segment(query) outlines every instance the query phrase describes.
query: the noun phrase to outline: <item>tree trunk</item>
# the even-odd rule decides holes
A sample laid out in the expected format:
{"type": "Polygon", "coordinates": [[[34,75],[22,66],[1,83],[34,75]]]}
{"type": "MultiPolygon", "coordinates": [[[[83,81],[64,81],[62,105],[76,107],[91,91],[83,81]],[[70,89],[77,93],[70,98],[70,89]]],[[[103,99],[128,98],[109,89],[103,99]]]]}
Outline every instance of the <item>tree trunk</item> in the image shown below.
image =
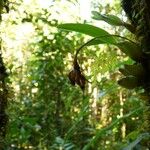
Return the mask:
{"type": "MultiPolygon", "coordinates": [[[[0,44],[0,150],[3,150],[4,148],[4,139],[6,135],[6,131],[8,119],[8,117],[6,113],[7,101],[7,94],[8,96],[7,92],[8,92],[6,87],[5,80],[5,79],[7,76],[6,70],[3,62],[2,56],[1,43],[0,44]]],[[[8,1],[6,0],[1,0],[0,3],[0,23],[2,18],[1,13],[2,15],[4,8],[7,13],[8,11],[8,1]]],[[[1,39],[0,39],[1,41],[3,40],[1,39]]]]}
{"type": "Polygon", "coordinates": [[[0,56],[0,148],[1,150],[4,148],[2,148],[4,144],[4,139],[6,134],[6,130],[8,119],[8,117],[6,113],[7,101],[7,89],[5,83],[5,79],[7,75],[5,69],[2,59],[1,54],[0,56]]]}
{"type": "MultiPolygon", "coordinates": [[[[147,98],[145,101],[146,108],[144,117],[145,121],[143,124],[142,131],[143,132],[148,132],[150,135],[150,43],[149,45],[150,39],[150,5],[149,0],[131,0],[133,1],[127,0],[122,0],[122,6],[132,24],[136,29],[135,36],[136,34],[137,39],[140,44],[142,48],[143,55],[143,59],[141,61],[136,63],[140,63],[143,67],[146,73],[146,76],[144,73],[144,81],[142,81],[143,83],[143,88],[145,92],[145,94],[147,98]]],[[[150,147],[150,139],[147,140],[147,141],[145,146],[150,147]]]]}

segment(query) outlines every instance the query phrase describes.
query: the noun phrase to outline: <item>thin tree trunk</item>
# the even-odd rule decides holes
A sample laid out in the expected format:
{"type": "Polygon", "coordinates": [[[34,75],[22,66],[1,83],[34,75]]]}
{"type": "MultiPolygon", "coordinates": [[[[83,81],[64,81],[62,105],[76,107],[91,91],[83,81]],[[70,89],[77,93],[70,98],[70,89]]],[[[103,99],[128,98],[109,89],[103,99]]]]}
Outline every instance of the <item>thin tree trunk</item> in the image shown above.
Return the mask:
{"type": "Polygon", "coordinates": [[[4,140],[6,133],[7,123],[8,121],[8,117],[6,113],[7,101],[7,92],[8,92],[6,87],[5,80],[5,79],[7,75],[5,69],[5,67],[2,60],[2,56],[0,54],[0,149],[2,150],[4,145],[4,140]]]}
{"type": "MultiPolygon", "coordinates": [[[[7,103],[7,98],[8,92],[6,86],[5,79],[7,76],[6,70],[3,62],[2,55],[1,42],[0,43],[0,150],[3,150],[4,148],[5,139],[7,127],[8,119],[8,117],[6,113],[7,103]]],[[[2,18],[1,13],[2,15],[3,11],[4,9],[7,13],[9,11],[8,2],[7,0],[1,0],[0,3],[0,23],[2,18]]],[[[2,41],[2,39],[0,39],[0,41],[2,41]]]]}

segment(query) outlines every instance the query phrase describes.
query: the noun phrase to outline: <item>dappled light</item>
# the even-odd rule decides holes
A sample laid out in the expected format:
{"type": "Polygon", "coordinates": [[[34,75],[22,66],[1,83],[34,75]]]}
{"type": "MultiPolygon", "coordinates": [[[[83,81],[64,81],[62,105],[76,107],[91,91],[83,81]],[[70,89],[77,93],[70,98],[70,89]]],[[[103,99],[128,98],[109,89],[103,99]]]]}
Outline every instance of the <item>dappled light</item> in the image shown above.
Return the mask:
{"type": "Polygon", "coordinates": [[[149,32],[144,34],[146,29],[150,32],[147,21],[148,10],[144,2],[137,6],[138,0],[134,0],[135,4],[128,3],[134,7],[128,8],[126,0],[107,0],[54,0],[0,0],[0,35],[1,39],[0,44],[0,150],[124,150],[139,149],[148,150],[150,145],[150,112],[149,108],[150,84],[149,74],[150,68],[149,57],[149,32]],[[140,7],[143,8],[138,15],[140,7]],[[128,14],[128,9],[133,9],[128,14]],[[133,17],[136,13],[136,18],[133,17]]]}

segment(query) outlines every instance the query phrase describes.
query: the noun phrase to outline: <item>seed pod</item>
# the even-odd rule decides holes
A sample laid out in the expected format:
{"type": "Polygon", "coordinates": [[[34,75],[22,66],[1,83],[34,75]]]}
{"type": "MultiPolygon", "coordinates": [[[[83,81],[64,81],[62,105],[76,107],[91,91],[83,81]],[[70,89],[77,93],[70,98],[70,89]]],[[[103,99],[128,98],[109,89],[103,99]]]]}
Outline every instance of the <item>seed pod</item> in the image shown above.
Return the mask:
{"type": "Polygon", "coordinates": [[[81,73],[79,77],[79,82],[77,83],[80,87],[83,91],[85,89],[86,79],[81,73]]]}
{"type": "Polygon", "coordinates": [[[68,75],[70,81],[72,85],[75,85],[75,73],[73,69],[68,75]]]}

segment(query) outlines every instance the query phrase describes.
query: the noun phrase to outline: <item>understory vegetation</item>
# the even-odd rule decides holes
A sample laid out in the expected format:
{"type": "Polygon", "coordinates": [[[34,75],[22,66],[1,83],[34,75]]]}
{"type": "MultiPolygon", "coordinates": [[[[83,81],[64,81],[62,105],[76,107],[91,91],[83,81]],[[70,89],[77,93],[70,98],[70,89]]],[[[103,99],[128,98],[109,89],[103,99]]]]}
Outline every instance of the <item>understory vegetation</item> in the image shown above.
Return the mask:
{"type": "Polygon", "coordinates": [[[125,13],[121,7],[121,2],[117,0],[112,1],[108,0],[104,1],[97,0],[91,3],[90,8],[93,13],[80,14],[84,9],[81,4],[81,0],[13,0],[7,1],[1,0],[0,5],[1,18],[0,29],[1,44],[0,61],[0,76],[2,73],[5,75],[0,77],[0,112],[1,114],[0,119],[6,114],[5,122],[0,122],[0,148],[3,150],[93,150],[132,150],[133,148],[137,150],[148,150],[150,133],[148,113],[149,111],[149,80],[145,80],[148,75],[143,65],[149,56],[149,53],[144,53],[141,47],[141,34],[136,35],[134,26],[129,21],[125,13]],[[1,66],[4,65],[5,69],[1,66]]]}

